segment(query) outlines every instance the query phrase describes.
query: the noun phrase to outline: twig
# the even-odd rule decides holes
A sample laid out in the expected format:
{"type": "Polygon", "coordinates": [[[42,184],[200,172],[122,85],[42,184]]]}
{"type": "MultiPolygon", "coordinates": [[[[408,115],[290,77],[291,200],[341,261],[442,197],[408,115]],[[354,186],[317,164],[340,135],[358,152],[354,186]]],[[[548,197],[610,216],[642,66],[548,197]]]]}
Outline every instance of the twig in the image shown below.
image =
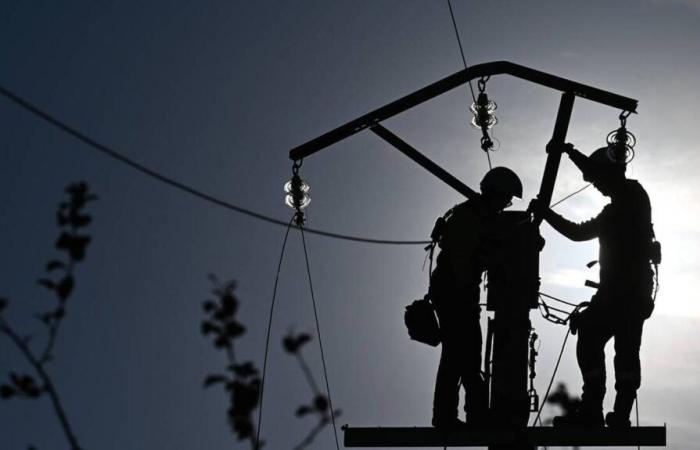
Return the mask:
{"type": "Polygon", "coordinates": [[[308,383],[312,390],[315,396],[321,395],[316,382],[310,370],[301,353],[302,352],[296,352],[295,355],[304,373],[308,383]]]}
{"type": "Polygon", "coordinates": [[[28,346],[0,315],[0,331],[8,335],[13,342],[34,369],[43,382],[45,390],[50,396],[54,410],[60,422],[72,450],[81,450],[76,437],[70,425],[64,408],[60,400],[58,393],[55,388],[48,373],[44,370],[42,361],[38,360],[34,355],[28,346]]]}

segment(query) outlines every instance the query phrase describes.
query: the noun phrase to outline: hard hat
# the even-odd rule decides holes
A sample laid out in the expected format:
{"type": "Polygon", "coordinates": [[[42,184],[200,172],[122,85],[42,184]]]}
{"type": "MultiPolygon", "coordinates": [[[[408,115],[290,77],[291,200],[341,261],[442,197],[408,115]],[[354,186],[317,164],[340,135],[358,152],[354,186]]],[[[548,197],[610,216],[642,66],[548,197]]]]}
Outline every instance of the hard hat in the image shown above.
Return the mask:
{"type": "Polygon", "coordinates": [[[620,174],[624,174],[626,167],[626,163],[613,158],[610,148],[608,146],[599,148],[593,152],[587,157],[579,153],[578,155],[571,154],[571,158],[574,163],[581,171],[585,181],[593,181],[602,176],[620,174]]]}
{"type": "Polygon", "coordinates": [[[523,194],[523,189],[521,181],[515,172],[505,167],[495,167],[487,172],[483,178],[480,185],[482,193],[493,192],[497,192],[521,198],[523,194]]]}

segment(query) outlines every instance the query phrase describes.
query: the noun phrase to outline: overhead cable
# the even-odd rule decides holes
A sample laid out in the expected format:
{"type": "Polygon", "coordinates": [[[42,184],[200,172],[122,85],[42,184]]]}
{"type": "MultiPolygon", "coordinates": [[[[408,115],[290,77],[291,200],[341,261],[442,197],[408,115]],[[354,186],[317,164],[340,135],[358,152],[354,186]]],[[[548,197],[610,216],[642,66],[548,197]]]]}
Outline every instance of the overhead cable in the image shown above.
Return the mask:
{"type": "MultiPolygon", "coordinates": [[[[281,226],[287,227],[288,223],[234,204],[208,194],[149,168],[126,156],[120,152],[101,143],[83,133],[0,85],[0,94],[26,110],[87,145],[91,148],[104,154],[142,173],[179,190],[216,205],[263,221],[281,226]]],[[[332,238],[371,244],[400,245],[426,245],[431,241],[407,240],[394,240],[370,238],[348,235],[305,227],[305,232],[332,238]]],[[[298,225],[291,228],[299,229],[298,225]]]]}

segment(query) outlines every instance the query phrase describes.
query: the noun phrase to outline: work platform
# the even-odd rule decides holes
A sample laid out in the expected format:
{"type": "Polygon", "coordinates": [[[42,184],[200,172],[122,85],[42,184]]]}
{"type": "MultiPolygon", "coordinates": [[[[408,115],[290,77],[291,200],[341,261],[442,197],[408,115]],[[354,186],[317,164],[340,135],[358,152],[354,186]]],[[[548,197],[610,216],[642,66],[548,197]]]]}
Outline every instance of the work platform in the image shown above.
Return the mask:
{"type": "Polygon", "coordinates": [[[582,428],[529,427],[522,429],[501,427],[485,428],[469,428],[445,431],[429,427],[351,427],[344,425],[344,447],[479,447],[516,445],[573,447],[592,446],[608,447],[621,446],[657,446],[662,447],[666,445],[666,426],[646,427],[631,427],[623,430],[582,428]]]}

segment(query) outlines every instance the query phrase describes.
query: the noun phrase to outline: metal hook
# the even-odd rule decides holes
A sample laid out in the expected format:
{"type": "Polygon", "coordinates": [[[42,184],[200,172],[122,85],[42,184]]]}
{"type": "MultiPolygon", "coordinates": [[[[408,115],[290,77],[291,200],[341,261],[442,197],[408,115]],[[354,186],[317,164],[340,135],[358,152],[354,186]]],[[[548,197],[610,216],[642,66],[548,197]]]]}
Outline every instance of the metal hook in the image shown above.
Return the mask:
{"type": "Polygon", "coordinates": [[[294,160],[293,163],[292,170],[294,175],[298,175],[299,169],[302,166],[303,162],[303,157],[302,159],[294,160]]]}
{"type": "Polygon", "coordinates": [[[621,123],[621,126],[624,127],[626,126],[626,122],[627,118],[631,115],[631,111],[622,111],[619,116],[619,119],[621,123]]]}

